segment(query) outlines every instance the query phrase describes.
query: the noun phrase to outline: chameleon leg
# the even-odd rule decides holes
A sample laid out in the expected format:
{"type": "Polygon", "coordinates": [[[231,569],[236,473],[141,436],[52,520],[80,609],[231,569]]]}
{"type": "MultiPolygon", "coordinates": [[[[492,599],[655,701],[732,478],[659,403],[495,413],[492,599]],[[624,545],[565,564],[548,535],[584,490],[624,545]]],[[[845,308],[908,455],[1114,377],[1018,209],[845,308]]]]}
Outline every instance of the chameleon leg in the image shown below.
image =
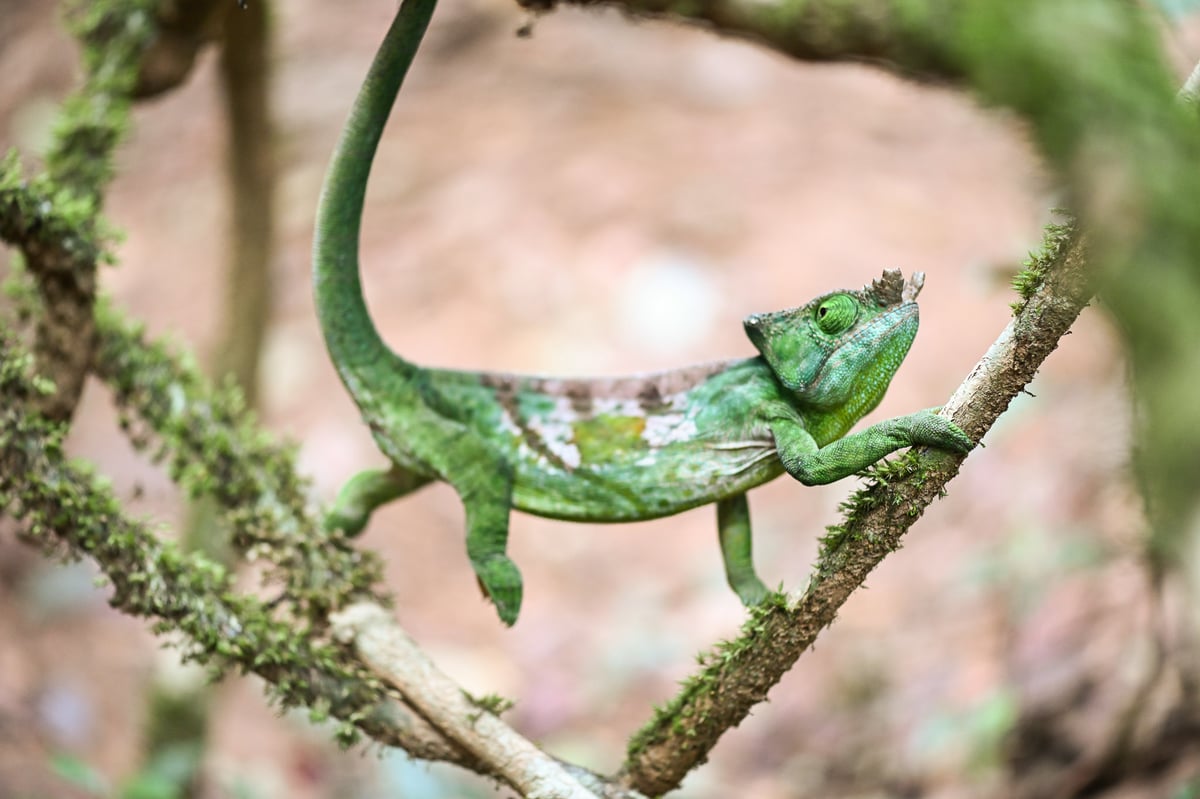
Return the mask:
{"type": "Polygon", "coordinates": [[[494,604],[501,621],[510,627],[516,621],[522,600],[522,579],[516,566],[506,553],[506,549],[511,502],[512,482],[507,463],[497,458],[463,474],[451,474],[446,477],[458,492],[464,504],[467,524],[467,548],[468,556],[482,588],[494,604]]]}
{"type": "Polygon", "coordinates": [[[420,416],[419,425],[423,459],[441,478],[455,489],[464,505],[466,515],[468,556],[484,593],[494,604],[501,621],[510,626],[516,621],[522,600],[522,580],[518,569],[506,553],[510,511],[512,500],[512,473],[507,460],[491,444],[463,425],[432,413],[420,416]]]}
{"type": "Polygon", "coordinates": [[[470,500],[463,496],[467,519],[467,546],[468,556],[483,591],[494,604],[499,617],[505,625],[510,626],[517,620],[522,599],[522,578],[516,565],[506,554],[509,514],[508,495],[511,491],[511,483],[503,500],[497,498],[496,491],[489,496],[479,493],[472,494],[470,500]]]}
{"type": "Polygon", "coordinates": [[[862,431],[845,436],[819,448],[813,438],[801,425],[791,422],[781,422],[771,425],[781,461],[788,473],[805,485],[821,485],[830,483],[859,472],[895,451],[911,446],[929,446],[957,453],[968,453],[975,445],[953,422],[927,410],[879,422],[862,431]]]}
{"type": "Polygon", "coordinates": [[[363,530],[371,514],[377,507],[406,494],[430,482],[431,478],[397,466],[385,470],[375,469],[362,471],[349,480],[343,487],[322,522],[323,529],[328,532],[340,530],[347,535],[355,536],[363,530]]]}
{"type": "Polygon", "coordinates": [[[752,538],[747,498],[744,493],[718,501],[717,506],[719,539],[728,583],[747,607],[759,604],[770,592],[755,572],[752,559],[752,538]]]}

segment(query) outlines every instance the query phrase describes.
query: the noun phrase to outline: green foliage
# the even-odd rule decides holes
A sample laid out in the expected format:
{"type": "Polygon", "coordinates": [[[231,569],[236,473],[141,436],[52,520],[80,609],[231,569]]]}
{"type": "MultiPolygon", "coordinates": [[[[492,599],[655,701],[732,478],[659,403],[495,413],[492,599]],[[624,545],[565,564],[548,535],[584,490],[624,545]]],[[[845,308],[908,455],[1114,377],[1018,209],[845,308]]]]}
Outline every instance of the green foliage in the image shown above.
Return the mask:
{"type": "Polygon", "coordinates": [[[925,719],[917,730],[916,745],[928,757],[944,750],[959,750],[966,759],[971,772],[983,774],[996,770],[1003,764],[1006,741],[1016,726],[1019,718],[1020,699],[1012,689],[1001,687],[987,695],[970,707],[958,710],[934,712],[925,719]]]}
{"type": "Polygon", "coordinates": [[[113,788],[107,779],[88,763],[74,756],[63,753],[52,756],[51,767],[60,778],[89,796],[99,799],[186,799],[193,794],[189,787],[195,777],[202,753],[198,746],[175,745],[163,749],[155,758],[129,777],[118,788],[113,788]]]}
{"type": "Polygon", "coordinates": [[[50,764],[53,771],[64,781],[91,796],[98,797],[110,796],[111,789],[103,776],[86,762],[63,752],[52,757],[50,764]]]}

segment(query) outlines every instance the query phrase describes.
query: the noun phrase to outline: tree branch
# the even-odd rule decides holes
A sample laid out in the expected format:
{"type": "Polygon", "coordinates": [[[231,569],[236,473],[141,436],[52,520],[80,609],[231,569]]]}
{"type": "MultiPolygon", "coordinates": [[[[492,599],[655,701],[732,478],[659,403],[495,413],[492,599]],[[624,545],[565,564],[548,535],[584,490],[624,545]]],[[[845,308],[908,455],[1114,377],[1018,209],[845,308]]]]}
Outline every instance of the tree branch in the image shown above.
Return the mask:
{"type": "Polygon", "coordinates": [[[520,6],[537,13],[547,13],[561,4],[584,7],[615,7],[632,16],[672,20],[693,24],[718,34],[752,41],[794,58],[809,61],[851,61],[868,62],[919,80],[957,80],[964,77],[962,65],[950,48],[943,46],[945,30],[952,28],[960,3],[943,0],[917,0],[901,3],[891,0],[860,0],[851,3],[837,0],[692,0],[516,0],[520,6]]]}
{"type": "Polygon", "coordinates": [[[195,496],[211,495],[224,510],[224,519],[232,528],[235,548],[277,566],[272,576],[284,585],[284,597],[297,617],[319,625],[330,610],[365,597],[378,600],[381,568],[378,558],[353,547],[344,537],[325,534],[308,507],[308,485],[296,470],[293,447],[279,445],[259,427],[234,386],[217,391],[194,364],[176,356],[164,344],[146,341],[142,329],[102,302],[97,311],[98,346],[95,373],[110,386],[135,444],[148,446],[151,431],[160,441],[155,456],[166,460],[173,478],[195,496]]]}
{"type": "MultiPolygon", "coordinates": [[[[64,102],[55,129],[54,142],[46,156],[46,186],[53,203],[70,209],[59,212],[77,216],[85,239],[100,241],[104,225],[98,216],[103,190],[112,177],[112,154],[126,127],[131,96],[141,55],[153,34],[151,0],[112,0],[75,8],[71,17],[73,30],[83,46],[85,78],[81,87],[64,102]]],[[[40,412],[49,418],[61,421],[71,418],[80,396],[95,344],[92,308],[95,299],[96,259],[78,258],[45,260],[43,251],[25,248],[26,266],[35,277],[45,311],[37,318],[36,351],[40,371],[55,384],[55,391],[36,400],[40,412]]]]}
{"type": "MultiPolygon", "coordinates": [[[[157,34],[142,55],[139,64],[135,94],[139,99],[153,97],[174,89],[186,81],[202,48],[220,37],[220,29],[227,21],[230,15],[239,11],[233,0],[160,0],[155,10],[157,34]]],[[[258,0],[244,9],[250,13],[265,16],[265,0],[258,0]]]]}
{"type": "MultiPolygon", "coordinates": [[[[875,479],[844,505],[849,512],[841,526],[830,528],[808,589],[799,596],[783,598],[754,609],[739,638],[719,645],[702,658],[702,670],[687,680],[680,694],[665,707],[634,738],[619,782],[649,795],[661,795],[676,788],[687,773],[704,759],[723,733],[740,722],[834,619],[839,609],[886,555],[898,548],[901,538],[957,472],[963,457],[930,450],[909,455],[874,469],[875,479]]],[[[1090,295],[1081,243],[1071,240],[1063,228],[1050,227],[1047,248],[1034,268],[1040,271],[1038,288],[1030,293],[1017,314],[942,410],[977,441],[1028,383],[1086,304],[1090,295]]]]}
{"type": "MultiPolygon", "coordinates": [[[[392,696],[342,649],[322,640],[318,629],[273,617],[273,608],[254,598],[232,594],[228,572],[197,554],[185,555],[125,516],[112,492],[68,460],[60,447],[63,429],[27,413],[28,405],[48,388],[30,373],[31,359],[23,356],[4,329],[0,330],[0,509],[23,524],[25,537],[51,554],[69,557],[88,556],[97,563],[114,591],[109,603],[124,613],[158,620],[155,632],[181,631],[193,641],[186,645],[186,658],[262,676],[274,698],[285,706],[309,706],[314,716],[333,715],[382,743],[402,747],[416,757],[445,760],[487,775],[489,768],[436,731],[416,713],[392,696]]],[[[338,734],[345,740],[352,738],[349,727],[338,734]]]]}
{"type": "Polygon", "coordinates": [[[596,795],[572,778],[562,766],[513,730],[496,715],[498,708],[487,708],[472,700],[427,657],[384,609],[375,604],[359,603],[331,616],[335,637],[353,644],[358,654],[377,676],[399,689],[403,696],[432,724],[499,775],[522,796],[531,799],[597,799],[596,795]]]}

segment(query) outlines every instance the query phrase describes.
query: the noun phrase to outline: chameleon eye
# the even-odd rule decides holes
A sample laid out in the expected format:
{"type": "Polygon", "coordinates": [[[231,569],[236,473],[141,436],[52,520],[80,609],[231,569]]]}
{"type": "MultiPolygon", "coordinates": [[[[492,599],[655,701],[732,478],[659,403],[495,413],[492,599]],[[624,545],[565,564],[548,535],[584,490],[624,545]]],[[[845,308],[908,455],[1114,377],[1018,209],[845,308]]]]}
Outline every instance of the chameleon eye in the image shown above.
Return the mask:
{"type": "Polygon", "coordinates": [[[837,335],[848,329],[856,320],[858,312],[858,304],[851,296],[843,294],[828,297],[819,304],[814,313],[816,323],[821,331],[829,335],[837,335]]]}

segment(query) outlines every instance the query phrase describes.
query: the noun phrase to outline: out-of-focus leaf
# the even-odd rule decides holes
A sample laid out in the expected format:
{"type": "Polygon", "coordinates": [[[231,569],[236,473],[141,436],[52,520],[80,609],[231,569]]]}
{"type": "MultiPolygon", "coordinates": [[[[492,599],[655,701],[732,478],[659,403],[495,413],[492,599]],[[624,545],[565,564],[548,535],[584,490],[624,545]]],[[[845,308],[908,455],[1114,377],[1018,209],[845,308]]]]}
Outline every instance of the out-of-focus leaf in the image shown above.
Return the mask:
{"type": "Polygon", "coordinates": [[[1155,4],[1170,18],[1179,18],[1200,9],[1200,0],[1155,0],[1155,4]]]}
{"type": "Polygon", "coordinates": [[[109,796],[110,790],[107,782],[102,775],[91,766],[75,756],[64,753],[59,753],[51,756],[51,769],[60,777],[67,782],[97,797],[104,797],[109,796]]]}

